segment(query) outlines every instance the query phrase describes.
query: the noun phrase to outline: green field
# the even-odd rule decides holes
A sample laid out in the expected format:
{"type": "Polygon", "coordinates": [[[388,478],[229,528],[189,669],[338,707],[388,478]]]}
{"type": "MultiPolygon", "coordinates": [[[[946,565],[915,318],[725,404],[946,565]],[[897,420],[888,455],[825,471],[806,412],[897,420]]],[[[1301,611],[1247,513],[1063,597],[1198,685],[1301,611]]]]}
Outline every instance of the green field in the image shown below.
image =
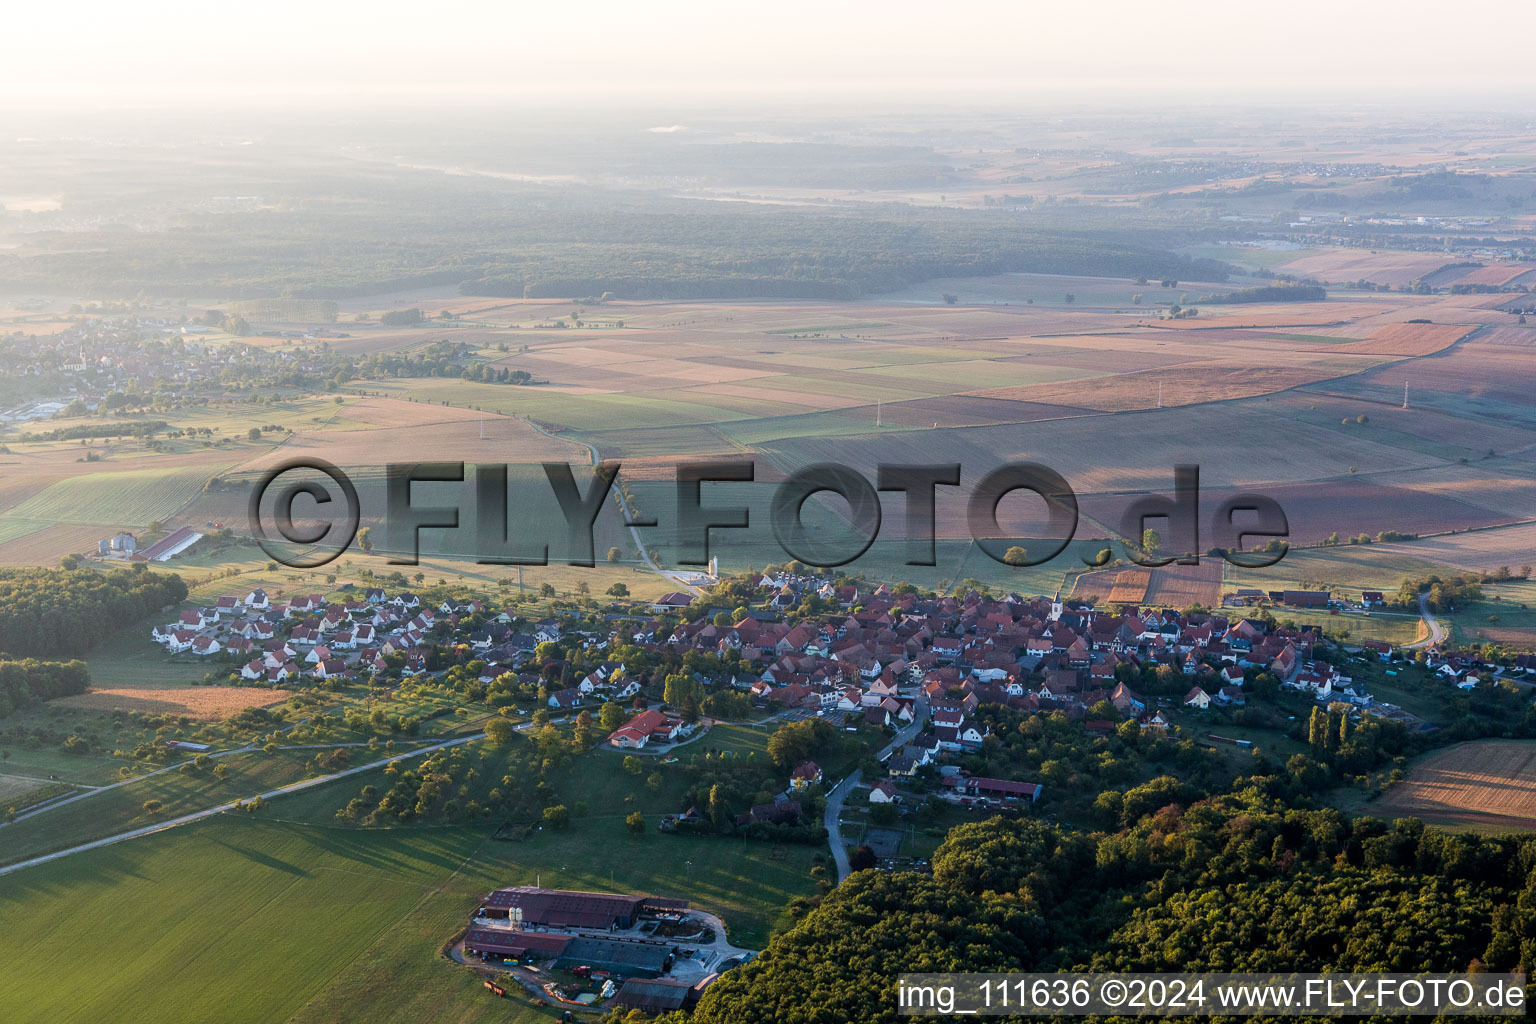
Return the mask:
{"type": "Polygon", "coordinates": [[[314,751],[238,754],[214,759],[214,764],[226,764],[229,775],[221,781],[209,770],[190,773],[179,768],[153,775],[0,828],[0,863],[10,863],[154,823],[157,819],[166,819],[253,795],[305,778],[304,761],[314,751]],[[148,800],[160,800],[164,808],[157,816],[144,813],[143,806],[148,800]]]}
{"type": "Polygon", "coordinates": [[[94,473],[60,480],[15,506],[7,513],[8,518],[64,523],[100,524],[107,526],[137,526],[169,517],[196,498],[210,475],[210,470],[203,468],[152,468],[94,473]]]}
{"type": "Polygon", "coordinates": [[[1299,625],[1316,625],[1322,627],[1324,635],[1336,637],[1347,631],[1348,635],[1343,642],[1353,644],[1365,640],[1380,640],[1399,646],[1418,639],[1419,618],[1416,614],[1375,612],[1367,616],[1359,613],[1343,613],[1335,615],[1322,611],[1276,607],[1270,610],[1277,620],[1283,623],[1293,622],[1299,625]]]}
{"type": "Polygon", "coordinates": [[[768,844],[628,834],[620,822],[580,819],[566,832],[544,832],[522,843],[495,842],[488,826],[361,831],[268,818],[304,809],[276,803],[256,816],[231,815],[79,855],[6,877],[0,890],[9,945],[29,952],[0,979],[0,1014],[8,1021],[278,1020],[388,1022],[549,1019],[529,1009],[487,997],[472,973],[436,955],[482,894],[501,885],[530,884],[677,894],[722,914],[735,943],[758,946],[783,919],[784,904],[810,891],[810,847],[789,847],[778,860],[768,844]]]}
{"type": "Polygon", "coordinates": [[[1234,587],[1256,587],[1267,590],[1311,589],[1302,585],[1321,582],[1355,592],[1363,588],[1395,591],[1405,578],[1433,573],[1448,574],[1447,569],[1424,560],[1379,549],[1374,545],[1345,546],[1292,549],[1276,566],[1260,569],[1244,569],[1234,566],[1227,567],[1226,583],[1234,587]]]}

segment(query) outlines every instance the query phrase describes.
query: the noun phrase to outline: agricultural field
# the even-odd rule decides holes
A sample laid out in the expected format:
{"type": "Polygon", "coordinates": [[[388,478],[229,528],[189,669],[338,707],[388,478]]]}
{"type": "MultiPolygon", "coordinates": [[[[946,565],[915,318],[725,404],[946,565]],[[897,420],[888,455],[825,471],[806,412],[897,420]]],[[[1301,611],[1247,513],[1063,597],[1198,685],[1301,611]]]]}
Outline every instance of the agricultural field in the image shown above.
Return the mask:
{"type": "Polygon", "coordinates": [[[1224,562],[1218,558],[1204,557],[1197,566],[1173,565],[1145,568],[1135,566],[1086,572],[1076,576],[1070,595],[1073,599],[1094,600],[1102,604],[1150,605],[1185,608],[1198,604],[1208,608],[1218,608],[1221,602],[1224,562]]]}
{"type": "MultiPolygon", "coordinates": [[[[514,884],[680,895],[725,917],[733,942],[756,947],[788,922],[785,905],[813,888],[809,868],[817,848],[630,833],[623,825],[627,791],[649,792],[621,768],[621,758],[598,751],[576,760],[553,781],[563,785],[598,775],[589,810],[566,830],[537,832],[518,842],[495,841],[495,823],[384,829],[337,827],[332,812],[363,784],[382,781],[377,772],[278,799],[255,814],[230,814],[23,871],[6,880],[6,919],[46,948],[0,984],[0,1003],[37,1009],[38,1019],[64,1020],[110,1002],[121,1015],[158,1010],[228,1020],[416,1020],[428,1010],[463,1020],[547,1020],[530,1007],[487,999],[475,976],[436,955],[484,891],[514,884]],[[296,914],[312,923],[303,956],[284,951],[281,984],[264,977],[278,966],[246,947],[274,948],[272,936],[289,931],[296,914]],[[119,911],[105,916],[86,910],[94,926],[64,938],[52,901],[68,898],[78,909],[109,903],[119,911]],[[83,989],[77,984],[69,1002],[54,994],[56,973],[83,954],[103,964],[83,989]],[[156,990],[124,999],[125,985],[177,965],[156,990]],[[217,993],[187,964],[225,962],[217,993]],[[158,937],[131,958],[120,954],[147,927],[158,937]],[[69,956],[46,952],[54,941],[68,944],[69,956]]],[[[11,830],[48,819],[53,812],[70,817],[47,834],[85,826],[82,810],[109,796],[105,794],[0,830],[0,843],[18,851],[38,838],[11,830]]],[[[126,814],[156,785],[202,785],[173,772],[116,791],[126,814]]],[[[670,767],[662,791],[645,797],[648,811],[677,801],[681,775],[670,767]]],[[[720,746],[761,748],[762,739],[743,727],[723,727],[720,746]]],[[[295,764],[289,756],[243,755],[253,766],[295,764]]]]}
{"type": "Polygon", "coordinates": [[[1425,756],[1412,765],[1405,780],[1395,784],[1369,806],[1372,814],[1386,819],[1412,815],[1437,826],[1491,832],[1524,832],[1536,830],[1536,742],[1513,740],[1485,740],[1454,745],[1425,756]]]}
{"type": "Polygon", "coordinates": [[[288,691],[253,687],[191,687],[159,688],[143,686],[120,687],[93,685],[87,693],[61,698],[56,703],[62,707],[110,713],[117,711],[184,716],[203,721],[220,721],[249,707],[265,707],[286,700],[288,691]]]}
{"type": "Polygon", "coordinates": [[[1331,248],[1300,256],[1277,265],[1274,269],[1297,277],[1314,279],[1329,283],[1343,283],[1365,280],[1375,284],[1401,286],[1432,274],[1450,262],[1443,256],[1434,254],[1390,251],[1372,251],[1344,248],[1331,248]]]}

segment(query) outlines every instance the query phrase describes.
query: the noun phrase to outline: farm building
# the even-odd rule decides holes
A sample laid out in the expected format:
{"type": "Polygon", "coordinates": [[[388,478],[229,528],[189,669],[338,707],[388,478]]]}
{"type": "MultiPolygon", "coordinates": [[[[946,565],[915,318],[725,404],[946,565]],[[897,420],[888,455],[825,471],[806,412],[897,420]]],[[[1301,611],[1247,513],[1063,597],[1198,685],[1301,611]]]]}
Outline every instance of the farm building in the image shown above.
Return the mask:
{"type": "Polygon", "coordinates": [[[971,797],[981,797],[1011,801],[1026,799],[1033,803],[1037,800],[1042,790],[1040,785],[981,777],[947,776],[942,781],[943,785],[953,789],[960,795],[971,797]]]}
{"type": "Polygon", "coordinates": [[[615,1005],[652,1014],[659,1014],[691,1006],[698,999],[700,986],[693,986],[681,981],[631,979],[626,981],[614,999],[615,1005]]]}
{"type": "Polygon", "coordinates": [[[572,939],[557,960],[557,967],[587,966],[617,972],[626,976],[642,973],[653,975],[663,974],[671,967],[675,946],[669,943],[635,939],[613,939],[578,937],[572,939]]]}
{"type": "Polygon", "coordinates": [[[135,552],[130,556],[132,561],[165,561],[188,548],[202,538],[202,534],[183,526],[156,543],[135,552]]]}
{"type": "Polygon", "coordinates": [[[601,929],[607,930],[632,927],[643,913],[664,910],[683,910],[688,901],[641,896],[558,890],[547,890],[527,885],[498,890],[488,895],[481,908],[481,913],[488,918],[508,918],[515,911],[519,912],[522,923],[550,927],[601,929]]]}
{"type": "Polygon", "coordinates": [[[1329,593],[1325,591],[1296,591],[1288,590],[1282,592],[1280,602],[1290,607],[1313,608],[1327,607],[1330,599],[1329,593]]]}
{"type": "Polygon", "coordinates": [[[532,956],[542,959],[553,959],[562,955],[572,940],[567,936],[545,933],[531,933],[495,928],[491,929],[470,929],[464,937],[464,947],[467,954],[484,954],[516,959],[532,956]]]}

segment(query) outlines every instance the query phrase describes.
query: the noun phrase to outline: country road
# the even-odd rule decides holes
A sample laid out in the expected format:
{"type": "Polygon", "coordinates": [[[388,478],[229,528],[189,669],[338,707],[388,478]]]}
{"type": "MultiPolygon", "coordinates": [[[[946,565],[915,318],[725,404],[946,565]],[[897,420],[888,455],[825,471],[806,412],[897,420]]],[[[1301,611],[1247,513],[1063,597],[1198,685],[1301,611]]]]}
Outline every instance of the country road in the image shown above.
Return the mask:
{"type": "MultiPolygon", "coordinates": [[[[250,796],[184,815],[9,865],[0,866],[0,876],[59,859],[69,855],[98,848],[194,822],[233,809],[236,803],[256,798],[250,796]]],[[[265,801],[380,768],[392,763],[485,738],[484,732],[455,738],[397,754],[366,764],[291,784],[257,795],[265,801]]],[[[517,725],[518,731],[525,731],[533,726],[532,720],[517,725]]],[[[550,720],[556,724],[567,720],[569,716],[550,720]]],[[[110,787],[104,787],[81,796],[93,795],[110,787]]],[[[240,751],[231,750],[220,753],[231,754],[240,751]]]]}
{"type": "MultiPolygon", "coordinates": [[[[862,771],[857,768],[828,793],[824,817],[824,826],[829,834],[829,843],[837,870],[838,884],[846,879],[851,872],[846,845],[842,840],[840,829],[840,817],[846,798],[861,783],[862,771]]],[[[914,720],[897,732],[893,738],[875,757],[883,762],[920,732],[927,718],[928,702],[920,699],[914,703],[914,720]]]]}
{"type": "Polygon", "coordinates": [[[1447,638],[1448,632],[1433,615],[1428,606],[1428,594],[1422,592],[1419,596],[1419,604],[1421,617],[1429,630],[1429,636],[1411,643],[1403,645],[1403,649],[1417,649],[1440,644],[1447,638]]]}
{"type": "MultiPolygon", "coordinates": [[[[678,575],[665,569],[654,561],[636,526],[628,525],[634,543],[647,567],[663,578],[695,595],[699,593],[699,588],[687,583],[678,575]]],[[[594,445],[571,438],[562,437],[547,430],[527,417],[517,416],[524,422],[540,434],[555,440],[578,445],[586,449],[594,468],[601,463],[600,453],[594,445]]],[[[634,516],[622,489],[615,488],[615,492],[626,524],[630,524],[634,516]]]]}

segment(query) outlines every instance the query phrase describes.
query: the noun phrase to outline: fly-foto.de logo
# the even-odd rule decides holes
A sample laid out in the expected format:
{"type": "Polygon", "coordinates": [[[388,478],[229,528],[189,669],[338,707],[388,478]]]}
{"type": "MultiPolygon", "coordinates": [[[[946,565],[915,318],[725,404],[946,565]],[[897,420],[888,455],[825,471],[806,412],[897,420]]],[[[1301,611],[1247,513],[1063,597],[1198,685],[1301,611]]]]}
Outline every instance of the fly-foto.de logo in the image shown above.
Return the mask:
{"type": "MultiPolygon", "coordinates": [[[[542,462],[543,482],[559,508],[563,530],[545,537],[527,517],[512,515],[521,503],[510,500],[508,464],[449,462],[390,463],[385,470],[382,527],[392,565],[418,565],[422,530],[452,531],[466,537],[479,564],[546,565],[552,542],[563,543],[569,565],[595,565],[594,527],[606,501],[616,494],[626,528],[662,529],[657,517],[640,517],[614,485],[622,463],[606,460],[590,469],[584,482],[566,462],[542,462]],[[416,484],[438,485],[430,503],[418,499],[416,484]],[[444,502],[443,484],[457,496],[444,502]]],[[[961,464],[880,464],[872,478],[844,464],[820,463],[800,468],[775,485],[766,515],[776,541],[787,556],[813,567],[836,567],[858,559],[879,539],[883,524],[882,492],[901,505],[906,565],[934,566],[940,489],[962,487],[961,464]],[[818,530],[805,523],[805,503],[820,494],[838,495],[846,505],[847,531],[818,530]]],[[[1263,494],[1229,494],[1207,514],[1201,513],[1199,465],[1178,464],[1168,493],[1136,494],[1119,519],[1119,537],[1126,558],[1142,566],[1197,565],[1203,553],[1248,569],[1275,565],[1288,550],[1289,523],[1279,503],[1263,494]],[[1246,547],[1255,538],[1265,541],[1262,551],[1246,547]]],[[[273,467],[257,483],[248,502],[252,534],[270,558],[292,567],[313,568],[334,561],[355,541],[363,513],[357,490],[348,475],[324,460],[300,458],[273,467]]],[[[1038,463],[1016,462],[994,467],[980,477],[965,496],[964,526],[976,546],[995,561],[1017,567],[1037,566],[1061,555],[1077,535],[1080,517],[1077,495],[1061,473],[1038,463]],[[1033,495],[1045,508],[1045,520],[1025,551],[1013,543],[998,517],[1004,499],[1016,494],[1033,495]]],[[[679,565],[708,565],[712,530],[750,530],[754,516],[750,506],[707,500],[705,485],[756,483],[757,467],[751,458],[678,462],[673,478],[672,539],[679,565]]],[[[1106,565],[1112,553],[1108,548],[1078,557],[1089,566],[1106,565]]]]}

